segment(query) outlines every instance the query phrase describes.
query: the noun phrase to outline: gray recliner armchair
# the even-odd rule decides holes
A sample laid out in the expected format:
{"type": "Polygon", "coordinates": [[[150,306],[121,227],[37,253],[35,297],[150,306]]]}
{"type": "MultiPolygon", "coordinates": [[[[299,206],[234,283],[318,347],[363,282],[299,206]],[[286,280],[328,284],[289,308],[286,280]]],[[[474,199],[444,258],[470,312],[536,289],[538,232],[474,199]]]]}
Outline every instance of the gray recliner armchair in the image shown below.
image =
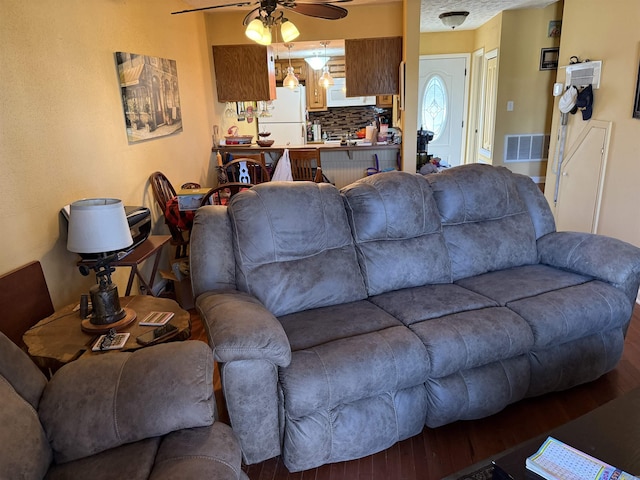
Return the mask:
{"type": "Polygon", "coordinates": [[[7,479],[149,479],[196,479],[209,478],[235,480],[248,478],[241,470],[241,453],[237,439],[228,426],[216,420],[216,411],[213,393],[213,361],[211,349],[204,342],[194,341],[178,342],[154,346],[134,352],[117,352],[75,361],[63,367],[48,381],[24,352],[0,332],[0,443],[3,447],[0,456],[0,478],[7,479]]]}

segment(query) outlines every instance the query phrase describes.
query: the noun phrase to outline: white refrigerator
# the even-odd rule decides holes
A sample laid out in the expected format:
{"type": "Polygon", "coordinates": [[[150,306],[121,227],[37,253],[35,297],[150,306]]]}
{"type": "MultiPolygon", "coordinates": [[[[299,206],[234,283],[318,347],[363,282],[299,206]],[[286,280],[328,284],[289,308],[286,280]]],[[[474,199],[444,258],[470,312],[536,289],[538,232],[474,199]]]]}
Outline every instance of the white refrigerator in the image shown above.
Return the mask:
{"type": "Polygon", "coordinates": [[[269,132],[272,134],[266,138],[274,140],[274,145],[278,146],[297,145],[304,145],[306,142],[306,95],[304,86],[299,86],[294,89],[286,87],[277,87],[276,99],[272,101],[272,105],[269,109],[270,117],[258,117],[258,132],[269,132]]]}

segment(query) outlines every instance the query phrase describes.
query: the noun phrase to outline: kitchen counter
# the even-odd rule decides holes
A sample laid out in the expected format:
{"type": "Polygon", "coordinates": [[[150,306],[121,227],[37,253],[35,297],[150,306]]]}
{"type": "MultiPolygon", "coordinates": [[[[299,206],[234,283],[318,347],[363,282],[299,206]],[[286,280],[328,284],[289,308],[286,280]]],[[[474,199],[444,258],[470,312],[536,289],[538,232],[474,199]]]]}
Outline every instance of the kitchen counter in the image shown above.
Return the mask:
{"type": "Polygon", "coordinates": [[[304,145],[294,146],[274,145],[270,147],[261,147],[257,145],[229,145],[213,147],[212,151],[218,151],[222,154],[229,153],[237,157],[243,153],[251,153],[264,152],[268,163],[275,163],[280,157],[285,149],[315,149],[319,151],[323,173],[338,189],[374,172],[376,165],[376,156],[378,161],[378,171],[390,170],[398,168],[401,145],[396,144],[385,145],[344,146],[337,144],[309,143],[304,145]]]}

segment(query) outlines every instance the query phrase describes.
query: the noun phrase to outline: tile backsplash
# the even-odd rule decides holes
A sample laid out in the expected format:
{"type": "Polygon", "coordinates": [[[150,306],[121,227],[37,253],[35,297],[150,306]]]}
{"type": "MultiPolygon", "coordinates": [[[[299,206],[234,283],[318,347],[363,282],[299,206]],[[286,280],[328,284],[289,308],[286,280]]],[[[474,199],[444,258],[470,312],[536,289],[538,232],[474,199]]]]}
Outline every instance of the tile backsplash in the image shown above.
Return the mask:
{"type": "Polygon", "coordinates": [[[330,108],[326,111],[310,112],[308,114],[310,124],[316,121],[320,123],[322,132],[326,132],[329,138],[336,139],[346,135],[348,133],[354,133],[359,129],[370,125],[374,122],[381,116],[385,117],[391,121],[392,115],[392,108],[381,108],[373,106],[362,106],[360,107],[334,107],[330,108]]]}

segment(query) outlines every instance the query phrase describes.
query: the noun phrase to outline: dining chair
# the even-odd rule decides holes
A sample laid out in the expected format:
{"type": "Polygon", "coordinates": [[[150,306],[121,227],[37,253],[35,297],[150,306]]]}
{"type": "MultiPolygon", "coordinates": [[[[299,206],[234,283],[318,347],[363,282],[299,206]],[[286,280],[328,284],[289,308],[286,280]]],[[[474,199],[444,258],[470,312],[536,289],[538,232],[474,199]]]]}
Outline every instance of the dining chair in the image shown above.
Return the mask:
{"type": "Polygon", "coordinates": [[[230,182],[221,184],[209,190],[202,198],[200,206],[213,205],[226,205],[232,196],[243,190],[250,188],[252,184],[236,182],[230,182]]]}
{"type": "Polygon", "coordinates": [[[2,312],[0,319],[0,331],[6,335],[13,342],[24,350],[26,347],[22,339],[24,333],[31,327],[41,320],[53,314],[54,310],[51,298],[41,265],[39,261],[33,261],[0,276],[0,308],[2,312]]]}
{"type": "Polygon", "coordinates": [[[323,179],[321,163],[319,150],[315,149],[289,149],[289,156],[292,176],[294,181],[311,181],[317,183],[322,183],[323,179]]]}
{"type": "Polygon", "coordinates": [[[176,247],[175,258],[183,258],[187,256],[190,229],[188,225],[188,218],[182,228],[167,215],[167,207],[170,201],[174,201],[177,209],[177,202],[175,202],[177,195],[175,190],[168,178],[161,172],[157,171],[150,175],[149,179],[152,189],[154,197],[164,217],[171,236],[171,245],[176,247]]]}
{"type": "Polygon", "coordinates": [[[271,178],[269,171],[263,162],[258,161],[244,157],[239,157],[224,165],[227,179],[227,183],[232,182],[250,184],[254,185],[260,183],[269,182],[271,178]]]}

